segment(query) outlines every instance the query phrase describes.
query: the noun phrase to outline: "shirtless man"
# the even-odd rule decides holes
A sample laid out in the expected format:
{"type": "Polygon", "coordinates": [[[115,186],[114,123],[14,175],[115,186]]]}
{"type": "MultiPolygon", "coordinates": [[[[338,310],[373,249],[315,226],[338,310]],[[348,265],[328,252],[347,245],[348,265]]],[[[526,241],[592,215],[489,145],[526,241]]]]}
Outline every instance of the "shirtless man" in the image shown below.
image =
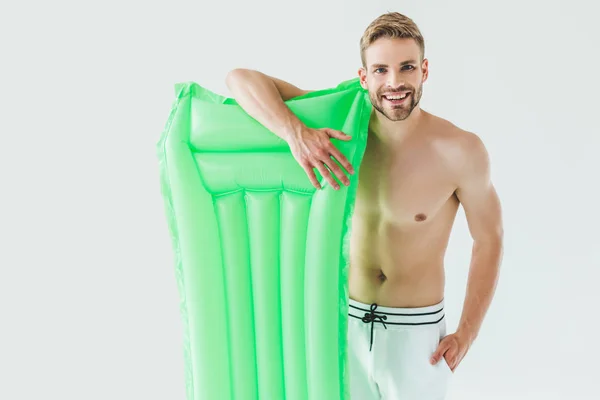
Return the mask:
{"type": "MultiPolygon", "coordinates": [[[[387,13],[374,20],[367,28],[360,42],[362,66],[358,71],[362,87],[368,90],[373,107],[366,150],[361,166],[351,233],[349,284],[350,303],[348,333],[348,355],[350,375],[350,392],[353,400],[397,399],[424,400],[444,398],[448,381],[477,336],[497,284],[503,249],[503,232],[500,201],[490,179],[489,155],[478,136],[420,108],[422,87],[428,76],[428,60],[424,58],[424,42],[418,28],[410,18],[398,13],[387,13]],[[472,256],[462,316],[456,332],[446,336],[444,312],[444,256],[459,204],[463,206],[473,241],[472,256]]],[[[295,158],[305,170],[313,185],[321,188],[314,172],[315,167],[334,188],[340,189],[333,175],[346,185],[350,184],[347,175],[331,159],[336,159],[348,173],[354,173],[353,167],[333,145],[330,139],[352,140],[344,133],[327,128],[309,129],[289,110],[284,101],[309,92],[289,83],[254,70],[237,68],[227,74],[227,85],[240,106],[264,126],[287,141],[295,158]]]]}

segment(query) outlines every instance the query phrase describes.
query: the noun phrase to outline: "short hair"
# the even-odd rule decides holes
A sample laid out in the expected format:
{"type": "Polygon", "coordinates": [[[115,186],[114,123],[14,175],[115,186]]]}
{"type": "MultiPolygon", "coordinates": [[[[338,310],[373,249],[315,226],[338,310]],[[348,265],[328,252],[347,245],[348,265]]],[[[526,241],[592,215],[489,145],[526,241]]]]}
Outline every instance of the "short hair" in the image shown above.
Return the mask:
{"type": "Polygon", "coordinates": [[[371,22],[364,32],[360,42],[360,53],[362,64],[366,69],[365,50],[378,39],[382,37],[395,38],[412,38],[419,46],[421,53],[421,63],[424,59],[425,47],[424,40],[419,28],[412,19],[398,12],[388,12],[380,16],[371,22]]]}

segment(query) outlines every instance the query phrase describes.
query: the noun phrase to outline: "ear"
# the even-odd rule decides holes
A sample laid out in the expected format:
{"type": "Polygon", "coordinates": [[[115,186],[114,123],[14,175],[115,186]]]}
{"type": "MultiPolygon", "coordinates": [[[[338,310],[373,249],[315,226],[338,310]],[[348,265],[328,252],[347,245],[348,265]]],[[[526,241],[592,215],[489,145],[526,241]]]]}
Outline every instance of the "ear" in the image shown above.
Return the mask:
{"type": "Polygon", "coordinates": [[[363,88],[364,89],[368,89],[367,83],[366,80],[367,76],[367,72],[364,67],[361,67],[358,71],[359,79],[360,83],[363,88]]]}
{"type": "Polygon", "coordinates": [[[423,77],[422,82],[424,82],[428,79],[429,71],[428,59],[425,58],[423,61],[422,65],[423,77]]]}

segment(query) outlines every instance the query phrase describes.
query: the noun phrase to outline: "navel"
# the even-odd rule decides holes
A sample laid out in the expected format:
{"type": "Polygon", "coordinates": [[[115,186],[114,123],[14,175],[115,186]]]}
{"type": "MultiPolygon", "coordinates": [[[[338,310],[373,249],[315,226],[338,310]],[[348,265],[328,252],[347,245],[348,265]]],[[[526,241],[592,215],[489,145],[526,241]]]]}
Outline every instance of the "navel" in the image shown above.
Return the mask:
{"type": "Polygon", "coordinates": [[[387,278],[383,272],[384,271],[379,271],[378,279],[382,282],[384,282],[387,278]]]}
{"type": "Polygon", "coordinates": [[[419,222],[424,221],[428,218],[427,217],[425,214],[421,213],[420,213],[415,216],[415,220],[419,222]]]}

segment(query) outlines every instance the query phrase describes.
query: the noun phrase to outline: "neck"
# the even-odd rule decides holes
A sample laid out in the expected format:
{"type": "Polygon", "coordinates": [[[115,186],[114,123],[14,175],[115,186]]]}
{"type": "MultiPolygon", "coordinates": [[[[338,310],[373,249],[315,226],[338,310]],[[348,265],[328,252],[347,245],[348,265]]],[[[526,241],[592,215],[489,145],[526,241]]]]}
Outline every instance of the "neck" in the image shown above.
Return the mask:
{"type": "Polygon", "coordinates": [[[375,109],[373,109],[374,118],[371,119],[371,131],[384,142],[391,144],[401,142],[415,133],[418,129],[426,115],[426,112],[421,110],[420,106],[416,106],[412,111],[408,118],[400,121],[391,121],[384,115],[375,109]]]}

